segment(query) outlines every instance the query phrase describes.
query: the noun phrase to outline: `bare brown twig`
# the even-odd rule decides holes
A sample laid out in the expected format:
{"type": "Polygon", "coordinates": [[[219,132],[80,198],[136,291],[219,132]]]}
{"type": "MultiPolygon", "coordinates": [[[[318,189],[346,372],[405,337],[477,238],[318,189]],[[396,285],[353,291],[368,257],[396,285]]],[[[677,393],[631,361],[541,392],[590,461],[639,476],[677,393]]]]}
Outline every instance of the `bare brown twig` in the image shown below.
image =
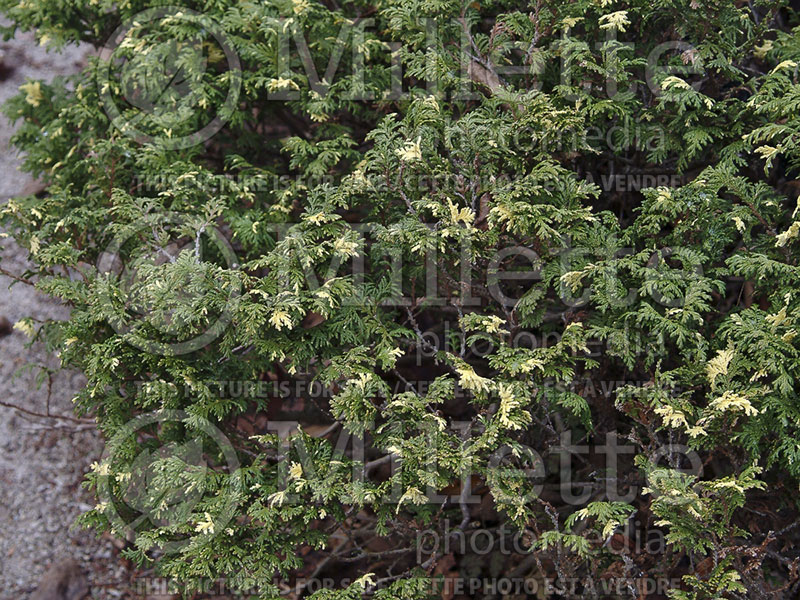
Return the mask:
{"type": "Polygon", "coordinates": [[[2,401],[0,401],[0,406],[2,406],[13,409],[25,414],[41,418],[52,419],[58,419],[83,424],[92,424],[95,422],[91,419],[89,419],[67,416],[69,415],[55,415],[38,412],[23,408],[15,404],[2,401]]]}

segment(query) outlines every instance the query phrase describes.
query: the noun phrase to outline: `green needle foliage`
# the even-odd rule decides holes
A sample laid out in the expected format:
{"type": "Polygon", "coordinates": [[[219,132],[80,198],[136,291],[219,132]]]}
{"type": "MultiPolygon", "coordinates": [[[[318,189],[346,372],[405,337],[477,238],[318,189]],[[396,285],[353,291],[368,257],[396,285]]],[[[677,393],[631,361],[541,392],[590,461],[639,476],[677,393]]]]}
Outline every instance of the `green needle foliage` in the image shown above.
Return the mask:
{"type": "Polygon", "coordinates": [[[671,578],[676,599],[794,597],[797,587],[796,519],[800,462],[800,222],[797,174],[800,163],[800,17],[787,0],[490,0],[478,2],[391,0],[207,0],[172,6],[138,0],[0,0],[11,33],[31,29],[45,46],[87,42],[100,50],[76,76],[25,84],[4,110],[20,126],[12,141],[24,152],[24,168],[47,184],[43,194],[12,199],[1,210],[3,225],[35,263],[22,278],[72,307],[69,320],[17,325],[87,376],[75,410],[95,417],[110,449],[86,477],[100,500],[83,522],[128,538],[127,556],[179,581],[187,597],[208,578],[262,598],[452,598],[438,588],[459,577],[510,574],[573,585],[576,597],[600,597],[599,581],[619,576],[624,597],[636,597],[637,579],[671,578]],[[522,550],[470,564],[470,550],[435,548],[419,558],[419,529],[450,543],[481,526],[495,532],[507,526],[526,540],[522,550]],[[614,466],[563,453],[570,444],[596,446],[611,441],[629,445],[614,466]],[[666,543],[654,553],[629,547],[643,535],[661,535],[666,543]],[[339,577],[329,590],[300,583],[333,573],[339,577]]]}

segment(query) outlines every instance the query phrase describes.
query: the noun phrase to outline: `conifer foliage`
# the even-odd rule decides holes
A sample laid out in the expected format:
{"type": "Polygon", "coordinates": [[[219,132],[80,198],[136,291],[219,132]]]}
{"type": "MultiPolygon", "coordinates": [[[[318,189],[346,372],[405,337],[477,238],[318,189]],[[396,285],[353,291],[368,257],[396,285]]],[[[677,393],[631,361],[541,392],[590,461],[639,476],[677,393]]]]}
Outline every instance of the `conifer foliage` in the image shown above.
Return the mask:
{"type": "Polygon", "coordinates": [[[86,478],[99,500],[83,523],[127,539],[125,555],[175,581],[188,597],[212,579],[254,597],[319,599],[529,596],[602,598],[607,581],[619,598],[795,598],[800,580],[797,529],[800,476],[800,184],[800,14],[788,0],[269,0],[208,0],[167,4],[138,0],[0,0],[11,33],[31,29],[44,46],[86,42],[98,49],[80,74],[50,82],[28,81],[5,107],[27,170],[47,184],[44,194],[11,199],[0,211],[5,230],[29,251],[35,268],[19,276],[72,307],[66,322],[21,321],[17,326],[87,375],[75,411],[95,417],[108,447],[86,478]]]}

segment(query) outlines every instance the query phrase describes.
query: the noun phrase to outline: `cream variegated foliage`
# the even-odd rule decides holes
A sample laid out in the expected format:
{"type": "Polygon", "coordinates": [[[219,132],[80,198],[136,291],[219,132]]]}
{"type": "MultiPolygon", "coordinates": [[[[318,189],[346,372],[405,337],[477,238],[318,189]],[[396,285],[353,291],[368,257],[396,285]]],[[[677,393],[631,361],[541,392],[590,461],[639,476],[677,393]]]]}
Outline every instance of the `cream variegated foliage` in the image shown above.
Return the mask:
{"type": "MultiPolygon", "coordinates": [[[[25,167],[46,189],[6,202],[0,211],[3,234],[29,252],[29,264],[3,264],[3,273],[65,303],[71,311],[61,322],[22,317],[14,328],[86,376],[73,407],[122,448],[90,466],[86,483],[101,496],[81,522],[132,539],[122,552],[157,575],[182,582],[186,597],[203,594],[203,582],[222,580],[233,594],[257,588],[262,598],[413,600],[450,595],[434,584],[518,574],[521,581],[579,581],[585,597],[612,572],[634,598],[637,580],[681,580],[667,595],[676,600],[774,596],[796,588],[797,485],[800,480],[800,336],[800,210],[796,182],[800,166],[800,14],[789,0],[554,0],[470,2],[395,0],[163,3],[98,0],[0,0],[3,32],[27,31],[51,49],[77,41],[104,50],[69,80],[25,81],[5,107],[25,167]],[[510,526],[526,547],[479,557],[468,549],[417,556],[420,530],[449,545],[484,529],[507,537],[510,526]],[[155,452],[189,448],[201,439],[203,467],[155,452]],[[177,413],[179,421],[131,435],[125,424],[177,413]],[[655,553],[642,552],[635,533],[645,527],[668,542],[655,553]],[[313,590],[298,583],[310,574],[336,577],[335,589],[313,590]]],[[[47,366],[36,381],[45,385],[53,374],[47,366]]]]}

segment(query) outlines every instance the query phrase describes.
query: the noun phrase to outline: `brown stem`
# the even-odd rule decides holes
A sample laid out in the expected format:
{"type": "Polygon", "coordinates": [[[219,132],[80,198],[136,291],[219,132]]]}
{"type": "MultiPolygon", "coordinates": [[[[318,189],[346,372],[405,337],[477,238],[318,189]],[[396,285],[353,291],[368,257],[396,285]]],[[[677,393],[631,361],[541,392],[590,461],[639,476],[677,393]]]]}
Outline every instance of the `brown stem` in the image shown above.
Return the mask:
{"type": "Polygon", "coordinates": [[[22,413],[32,416],[51,419],[60,419],[83,424],[94,423],[93,419],[86,419],[68,416],[66,415],[55,415],[42,413],[30,410],[11,403],[0,401],[0,405],[9,408],[14,409],[22,413]]]}

